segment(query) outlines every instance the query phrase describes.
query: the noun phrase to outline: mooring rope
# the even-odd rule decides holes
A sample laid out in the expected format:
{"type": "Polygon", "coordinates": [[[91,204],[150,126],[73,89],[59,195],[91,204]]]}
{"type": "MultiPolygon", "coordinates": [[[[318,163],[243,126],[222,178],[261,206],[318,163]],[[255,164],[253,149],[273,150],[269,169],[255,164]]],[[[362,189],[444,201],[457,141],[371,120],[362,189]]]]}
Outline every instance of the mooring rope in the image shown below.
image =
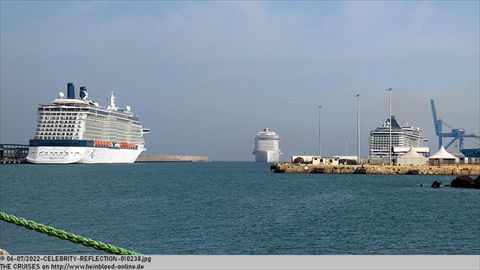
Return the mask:
{"type": "Polygon", "coordinates": [[[142,254],[124,249],[113,245],[94,240],[58,229],[38,223],[37,222],[14,216],[0,211],[0,220],[20,226],[42,233],[75,243],[101,250],[111,254],[122,255],[142,255],[142,254]]]}

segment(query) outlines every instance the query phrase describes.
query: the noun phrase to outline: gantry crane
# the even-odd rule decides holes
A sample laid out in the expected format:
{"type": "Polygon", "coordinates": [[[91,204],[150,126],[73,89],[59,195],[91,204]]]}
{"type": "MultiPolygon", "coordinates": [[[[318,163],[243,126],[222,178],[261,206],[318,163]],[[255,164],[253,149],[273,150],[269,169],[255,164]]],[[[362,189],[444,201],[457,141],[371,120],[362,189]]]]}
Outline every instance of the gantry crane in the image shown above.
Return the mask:
{"type": "Polygon", "coordinates": [[[431,108],[434,122],[435,132],[438,137],[438,149],[443,145],[443,138],[454,138],[444,147],[447,148],[451,145],[458,140],[459,144],[459,150],[463,149],[464,143],[464,138],[480,138],[480,136],[472,133],[470,134],[466,134],[465,129],[461,128],[454,128],[446,123],[441,119],[437,117],[434,101],[435,100],[431,99],[431,108]],[[443,131],[443,125],[447,126],[447,127],[451,128],[451,131],[447,133],[443,131]]]}

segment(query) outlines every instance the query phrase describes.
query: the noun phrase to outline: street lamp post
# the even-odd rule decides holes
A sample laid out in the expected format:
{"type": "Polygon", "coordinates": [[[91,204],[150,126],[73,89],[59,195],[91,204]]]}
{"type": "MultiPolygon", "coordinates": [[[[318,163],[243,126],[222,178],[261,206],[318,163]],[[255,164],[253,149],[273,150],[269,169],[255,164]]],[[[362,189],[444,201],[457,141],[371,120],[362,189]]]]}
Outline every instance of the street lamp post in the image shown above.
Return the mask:
{"type": "Polygon", "coordinates": [[[393,89],[391,88],[389,88],[385,91],[389,92],[389,150],[388,148],[389,156],[389,164],[391,167],[392,163],[392,108],[391,110],[392,104],[392,93],[393,89]]]}
{"type": "Polygon", "coordinates": [[[318,151],[320,157],[321,155],[321,112],[322,106],[318,106],[319,112],[319,118],[318,135],[318,151]]]}
{"type": "Polygon", "coordinates": [[[361,163],[360,162],[360,126],[360,114],[359,101],[360,95],[358,94],[354,97],[356,97],[357,105],[357,141],[357,164],[361,163]]]}

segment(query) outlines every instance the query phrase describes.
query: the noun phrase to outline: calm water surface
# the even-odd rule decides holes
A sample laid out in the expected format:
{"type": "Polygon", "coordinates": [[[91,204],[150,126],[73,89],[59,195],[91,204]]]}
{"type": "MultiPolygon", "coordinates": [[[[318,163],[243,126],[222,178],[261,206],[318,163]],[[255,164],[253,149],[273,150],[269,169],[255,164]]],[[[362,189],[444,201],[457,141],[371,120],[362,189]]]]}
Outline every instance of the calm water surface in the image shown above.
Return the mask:
{"type": "MultiPolygon", "coordinates": [[[[452,176],[398,176],[364,175],[278,174],[270,173],[268,165],[248,162],[212,162],[208,163],[163,163],[120,165],[0,165],[0,210],[95,239],[147,254],[480,254],[480,190],[443,188],[434,190],[428,186],[435,180],[450,183],[452,176]]],[[[102,253],[94,250],[5,223],[0,221],[0,246],[13,254],[61,254],[102,253]]]]}

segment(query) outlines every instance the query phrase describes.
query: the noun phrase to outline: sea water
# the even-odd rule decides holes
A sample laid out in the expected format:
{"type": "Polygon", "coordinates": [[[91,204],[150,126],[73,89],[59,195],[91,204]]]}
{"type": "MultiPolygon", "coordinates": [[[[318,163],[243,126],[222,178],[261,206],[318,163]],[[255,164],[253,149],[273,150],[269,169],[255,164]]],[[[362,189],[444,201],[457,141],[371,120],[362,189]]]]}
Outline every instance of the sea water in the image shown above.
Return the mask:
{"type": "MultiPolygon", "coordinates": [[[[0,210],[87,237],[146,254],[411,254],[480,254],[480,190],[447,188],[434,189],[429,187],[434,180],[449,184],[455,176],[359,175],[288,174],[272,174],[267,163],[239,162],[208,162],[204,163],[143,163],[124,165],[0,165],[0,210]]],[[[101,252],[0,221],[0,247],[14,254],[77,254],[101,252]]]]}

